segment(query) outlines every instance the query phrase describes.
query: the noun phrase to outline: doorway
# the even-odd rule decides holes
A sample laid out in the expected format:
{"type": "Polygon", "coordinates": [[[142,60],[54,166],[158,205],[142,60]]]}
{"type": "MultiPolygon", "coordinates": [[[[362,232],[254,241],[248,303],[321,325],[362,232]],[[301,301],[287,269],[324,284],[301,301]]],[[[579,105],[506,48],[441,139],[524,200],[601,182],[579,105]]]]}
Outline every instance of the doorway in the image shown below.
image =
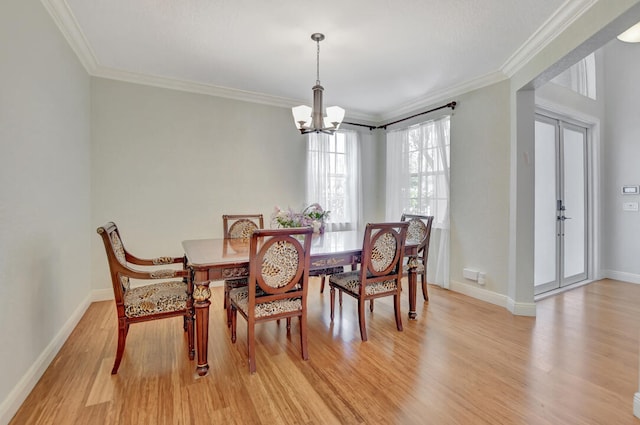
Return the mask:
{"type": "Polygon", "coordinates": [[[537,295],[573,284],[587,279],[589,267],[588,260],[588,200],[589,196],[588,171],[588,129],[587,125],[554,116],[538,113],[535,119],[535,200],[534,219],[535,223],[534,270],[534,294],[537,295]]]}

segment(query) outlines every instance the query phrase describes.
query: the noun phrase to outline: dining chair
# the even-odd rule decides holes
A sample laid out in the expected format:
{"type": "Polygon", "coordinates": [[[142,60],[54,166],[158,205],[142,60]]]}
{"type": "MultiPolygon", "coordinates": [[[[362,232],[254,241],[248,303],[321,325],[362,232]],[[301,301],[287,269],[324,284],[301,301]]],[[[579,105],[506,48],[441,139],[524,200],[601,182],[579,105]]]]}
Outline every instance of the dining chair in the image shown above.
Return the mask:
{"type": "Polygon", "coordinates": [[[291,317],[299,317],[300,326],[300,339],[302,358],[308,361],[307,336],[307,290],[312,230],[309,226],[301,228],[263,229],[254,231],[251,237],[249,252],[249,277],[247,286],[232,289],[230,293],[231,319],[231,342],[236,343],[237,312],[239,312],[247,321],[248,360],[250,373],[256,373],[255,342],[255,324],[285,318],[289,324],[291,317]]]}
{"type": "Polygon", "coordinates": [[[432,224],[435,217],[431,216],[408,214],[402,214],[401,221],[408,221],[409,225],[407,233],[407,240],[420,241],[417,252],[418,267],[416,269],[416,280],[419,276],[422,287],[423,297],[425,301],[429,301],[427,282],[427,265],[432,224]]]}
{"type": "MultiPolygon", "coordinates": [[[[255,230],[264,228],[264,219],[262,214],[255,214],[233,215],[225,214],[223,217],[223,234],[225,239],[238,239],[249,240],[252,234],[255,230]]],[[[229,292],[235,288],[247,286],[247,278],[239,278],[237,279],[226,279],[224,282],[224,295],[223,308],[225,309],[227,317],[227,326],[231,326],[231,310],[229,302],[229,292]]]]}
{"type": "Polygon", "coordinates": [[[405,241],[409,223],[405,222],[395,223],[370,223],[366,225],[364,237],[360,269],[332,275],[329,279],[329,283],[331,290],[331,318],[333,322],[335,307],[335,290],[358,299],[358,312],[360,332],[362,341],[367,341],[367,334],[365,320],[365,301],[388,296],[394,296],[394,307],[396,324],[398,331],[402,331],[402,324],[400,312],[400,305],[402,270],[405,241]]]}
{"type": "Polygon", "coordinates": [[[135,256],[125,249],[116,224],[109,222],[97,229],[97,233],[101,236],[106,252],[115,299],[118,322],[118,341],[115,361],[111,373],[116,374],[120,365],[130,324],[183,315],[183,328],[187,334],[189,359],[193,360],[195,355],[194,342],[194,315],[192,299],[193,288],[191,274],[186,268],[186,259],[182,257],[159,257],[151,259],[143,259],[135,256]],[[132,286],[130,279],[151,280],[162,281],[139,286],[132,286]],[[151,266],[166,266],[180,264],[180,269],[160,269],[151,266]],[[134,269],[131,264],[143,268],[134,269]],[[181,279],[174,281],[166,281],[174,278],[181,279]]]}

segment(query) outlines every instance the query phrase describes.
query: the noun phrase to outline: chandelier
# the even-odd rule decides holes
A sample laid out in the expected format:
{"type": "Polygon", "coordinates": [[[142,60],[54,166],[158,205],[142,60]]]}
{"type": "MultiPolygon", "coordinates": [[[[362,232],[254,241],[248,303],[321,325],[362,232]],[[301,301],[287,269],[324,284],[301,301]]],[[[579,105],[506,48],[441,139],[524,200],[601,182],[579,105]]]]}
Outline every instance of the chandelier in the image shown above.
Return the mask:
{"type": "Polygon", "coordinates": [[[337,106],[326,107],[326,116],[323,110],[323,88],[321,85],[319,75],[319,55],[320,49],[319,45],[320,41],[324,40],[325,36],[320,33],[315,33],[311,35],[311,39],[317,43],[317,76],[316,83],[313,87],[313,108],[303,105],[291,108],[296,126],[302,134],[314,132],[318,133],[333,134],[338,128],[344,118],[345,110],[337,106]]]}

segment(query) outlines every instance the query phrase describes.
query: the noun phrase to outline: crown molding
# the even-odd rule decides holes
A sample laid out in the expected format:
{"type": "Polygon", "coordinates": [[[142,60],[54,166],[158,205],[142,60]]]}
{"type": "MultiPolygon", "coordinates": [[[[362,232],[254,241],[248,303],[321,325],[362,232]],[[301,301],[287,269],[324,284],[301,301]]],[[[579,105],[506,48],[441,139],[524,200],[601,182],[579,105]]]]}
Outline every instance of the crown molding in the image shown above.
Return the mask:
{"type": "Polygon", "coordinates": [[[484,75],[441,90],[437,90],[427,95],[393,108],[392,112],[386,113],[380,116],[376,117],[379,122],[386,121],[411,113],[415,113],[417,110],[429,107],[438,102],[450,100],[454,97],[500,82],[508,78],[500,71],[496,71],[484,75]]]}
{"type": "Polygon", "coordinates": [[[70,8],[65,0],[41,0],[41,2],[50,15],[89,75],[92,75],[99,66],[95,55],[70,8]]]}
{"type": "Polygon", "coordinates": [[[147,74],[136,73],[108,67],[100,66],[95,69],[91,76],[139,84],[182,91],[209,95],[232,99],[276,106],[291,107],[299,105],[301,101],[260,93],[212,85],[190,81],[164,77],[147,74]]]}
{"type": "Polygon", "coordinates": [[[564,6],[557,10],[550,18],[546,20],[536,32],[511,56],[507,60],[501,67],[500,71],[510,78],[526,64],[531,58],[539,53],[547,46],[561,33],[584,13],[595,4],[599,0],[567,0],[564,6]]]}
{"type": "MultiPolygon", "coordinates": [[[[97,77],[138,84],[187,92],[225,98],[235,100],[286,108],[291,108],[305,103],[305,101],[275,96],[267,94],[236,89],[183,80],[126,71],[102,66],[98,66],[91,75],[97,77]]],[[[356,111],[350,111],[347,115],[347,119],[356,119],[371,120],[372,116],[368,114],[356,111]]]]}

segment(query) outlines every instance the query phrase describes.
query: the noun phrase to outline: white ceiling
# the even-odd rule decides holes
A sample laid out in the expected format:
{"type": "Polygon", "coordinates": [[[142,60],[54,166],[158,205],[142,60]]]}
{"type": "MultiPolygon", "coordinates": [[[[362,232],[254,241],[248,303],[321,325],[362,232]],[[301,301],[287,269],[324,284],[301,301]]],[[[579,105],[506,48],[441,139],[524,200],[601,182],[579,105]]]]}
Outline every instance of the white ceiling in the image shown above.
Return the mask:
{"type": "Polygon", "coordinates": [[[42,0],[89,72],[93,75],[284,106],[310,103],[316,76],[316,44],[309,38],[313,32],[323,32],[327,38],[320,44],[320,78],[325,90],[325,106],[338,105],[347,110],[347,118],[379,120],[398,115],[446,98],[506,78],[592,4],[593,0],[331,0],[316,2],[302,0],[42,0]]]}

